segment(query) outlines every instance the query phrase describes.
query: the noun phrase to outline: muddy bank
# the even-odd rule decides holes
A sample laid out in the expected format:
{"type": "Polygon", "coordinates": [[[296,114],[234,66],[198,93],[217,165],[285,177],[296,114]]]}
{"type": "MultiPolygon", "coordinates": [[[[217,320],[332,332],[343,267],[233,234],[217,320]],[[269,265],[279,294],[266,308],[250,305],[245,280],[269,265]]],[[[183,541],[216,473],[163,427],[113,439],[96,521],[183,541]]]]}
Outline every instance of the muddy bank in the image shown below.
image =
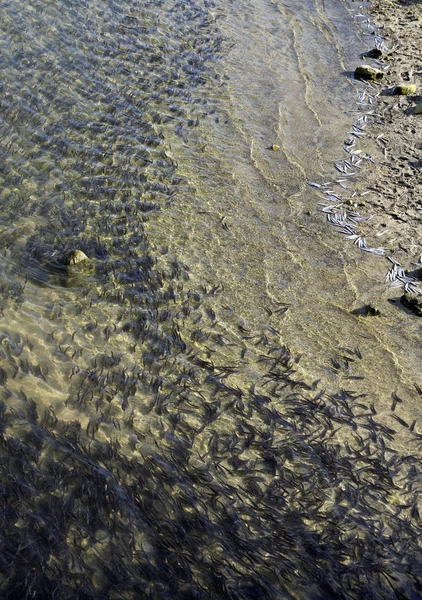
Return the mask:
{"type": "MultiPolygon", "coordinates": [[[[373,0],[369,5],[369,11],[374,22],[378,25],[388,47],[380,61],[387,68],[382,83],[378,84],[379,94],[376,121],[365,141],[365,147],[375,159],[375,164],[366,172],[365,187],[372,192],[365,197],[367,212],[373,215],[372,226],[377,233],[386,232],[381,238],[393,251],[396,258],[410,266],[410,262],[420,255],[422,244],[422,214],[421,210],[422,182],[421,178],[422,116],[415,113],[414,107],[422,101],[422,70],[420,62],[422,27],[422,3],[416,0],[392,0],[388,2],[373,0]],[[397,95],[395,88],[403,84],[416,84],[416,92],[409,95],[397,95]]],[[[365,37],[367,44],[371,48],[371,37],[365,37]]]]}

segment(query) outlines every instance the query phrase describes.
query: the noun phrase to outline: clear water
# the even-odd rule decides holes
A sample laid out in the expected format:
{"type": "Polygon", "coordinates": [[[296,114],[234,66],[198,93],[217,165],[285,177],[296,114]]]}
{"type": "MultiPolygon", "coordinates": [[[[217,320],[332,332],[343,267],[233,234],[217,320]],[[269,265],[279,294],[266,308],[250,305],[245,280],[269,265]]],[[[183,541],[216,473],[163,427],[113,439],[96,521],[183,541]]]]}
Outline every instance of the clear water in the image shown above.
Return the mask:
{"type": "Polygon", "coordinates": [[[0,242],[1,303],[0,354],[1,410],[1,589],[3,598],[416,598],[420,594],[419,443],[420,326],[418,320],[387,303],[380,260],[349,246],[325,224],[308,183],[328,173],[354,116],[356,87],[347,75],[363,46],[349,6],[333,0],[273,1],[269,0],[109,2],[1,1],[0,242]],[[352,309],[382,299],[383,316],[365,319],[351,314],[352,309]],[[90,262],[66,265],[73,250],[83,250],[90,262]]]}

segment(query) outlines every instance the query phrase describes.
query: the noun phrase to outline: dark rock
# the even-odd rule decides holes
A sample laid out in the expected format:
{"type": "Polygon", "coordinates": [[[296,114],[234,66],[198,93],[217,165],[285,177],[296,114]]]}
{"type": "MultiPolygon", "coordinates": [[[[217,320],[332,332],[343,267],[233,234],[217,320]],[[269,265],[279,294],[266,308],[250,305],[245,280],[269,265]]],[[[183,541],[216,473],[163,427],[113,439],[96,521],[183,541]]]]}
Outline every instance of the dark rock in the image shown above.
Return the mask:
{"type": "Polygon", "coordinates": [[[379,59],[382,55],[383,54],[381,50],[377,48],[374,48],[364,54],[365,57],[376,59],[379,59]]]}
{"type": "Polygon", "coordinates": [[[374,80],[381,80],[384,76],[384,72],[378,69],[376,69],[366,65],[361,65],[356,68],[354,74],[355,79],[374,80]]]}
{"type": "Polygon", "coordinates": [[[403,305],[414,313],[418,316],[422,316],[422,296],[414,294],[409,293],[405,293],[400,299],[400,301],[403,305]]]}

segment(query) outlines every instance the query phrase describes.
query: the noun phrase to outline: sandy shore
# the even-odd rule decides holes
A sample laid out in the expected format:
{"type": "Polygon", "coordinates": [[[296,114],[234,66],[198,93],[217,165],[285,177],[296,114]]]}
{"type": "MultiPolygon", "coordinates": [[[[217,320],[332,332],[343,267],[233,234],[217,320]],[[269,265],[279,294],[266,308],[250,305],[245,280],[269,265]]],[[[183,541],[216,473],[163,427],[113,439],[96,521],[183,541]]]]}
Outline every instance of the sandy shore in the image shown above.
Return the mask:
{"type": "MultiPolygon", "coordinates": [[[[363,145],[376,161],[366,172],[362,185],[372,193],[365,196],[365,212],[373,216],[371,228],[374,234],[381,237],[383,243],[392,249],[394,257],[406,267],[422,254],[422,114],[414,114],[415,104],[422,102],[422,0],[371,0],[369,9],[374,23],[378,25],[388,47],[386,55],[380,59],[384,66],[389,65],[384,78],[378,88],[380,92],[376,122],[371,128],[363,145]],[[414,83],[417,87],[416,93],[408,96],[395,95],[394,88],[401,83],[414,83]]],[[[365,38],[370,46],[370,38],[365,38]]]]}

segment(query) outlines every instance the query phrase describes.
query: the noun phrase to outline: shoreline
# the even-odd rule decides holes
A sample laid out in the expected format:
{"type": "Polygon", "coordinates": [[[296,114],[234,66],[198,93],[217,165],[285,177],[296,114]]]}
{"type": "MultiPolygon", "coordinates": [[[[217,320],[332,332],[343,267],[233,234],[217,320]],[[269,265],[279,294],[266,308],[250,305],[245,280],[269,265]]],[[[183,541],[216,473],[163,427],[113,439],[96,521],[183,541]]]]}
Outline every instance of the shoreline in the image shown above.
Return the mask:
{"type": "Polygon", "coordinates": [[[362,30],[363,52],[356,57],[354,69],[364,65],[364,70],[376,73],[376,81],[363,81],[359,76],[355,81],[358,85],[357,90],[356,109],[351,112],[357,116],[343,143],[344,158],[334,163],[336,177],[329,182],[320,184],[307,181],[310,186],[316,188],[320,201],[318,211],[323,213],[338,232],[364,252],[384,257],[386,291],[390,301],[403,306],[422,317],[422,180],[420,176],[422,164],[422,114],[415,113],[415,106],[422,103],[422,71],[418,61],[422,36],[422,0],[371,0],[357,6],[349,5],[362,30]],[[396,93],[397,86],[414,86],[410,93],[396,93]],[[397,298],[397,291],[405,295],[397,298]]]}
{"type": "Polygon", "coordinates": [[[367,10],[385,40],[388,50],[380,61],[389,67],[378,88],[379,94],[375,112],[376,120],[371,126],[365,139],[365,150],[373,156],[375,162],[365,173],[365,188],[371,192],[365,198],[365,204],[372,214],[371,230],[380,229],[376,235],[385,234],[382,239],[388,240],[394,258],[410,270],[416,271],[410,264],[419,259],[422,248],[422,115],[415,114],[414,106],[422,101],[422,67],[420,62],[422,31],[422,2],[418,0],[371,0],[367,10]],[[407,96],[394,94],[394,87],[403,84],[416,84],[416,93],[407,96]]]}

